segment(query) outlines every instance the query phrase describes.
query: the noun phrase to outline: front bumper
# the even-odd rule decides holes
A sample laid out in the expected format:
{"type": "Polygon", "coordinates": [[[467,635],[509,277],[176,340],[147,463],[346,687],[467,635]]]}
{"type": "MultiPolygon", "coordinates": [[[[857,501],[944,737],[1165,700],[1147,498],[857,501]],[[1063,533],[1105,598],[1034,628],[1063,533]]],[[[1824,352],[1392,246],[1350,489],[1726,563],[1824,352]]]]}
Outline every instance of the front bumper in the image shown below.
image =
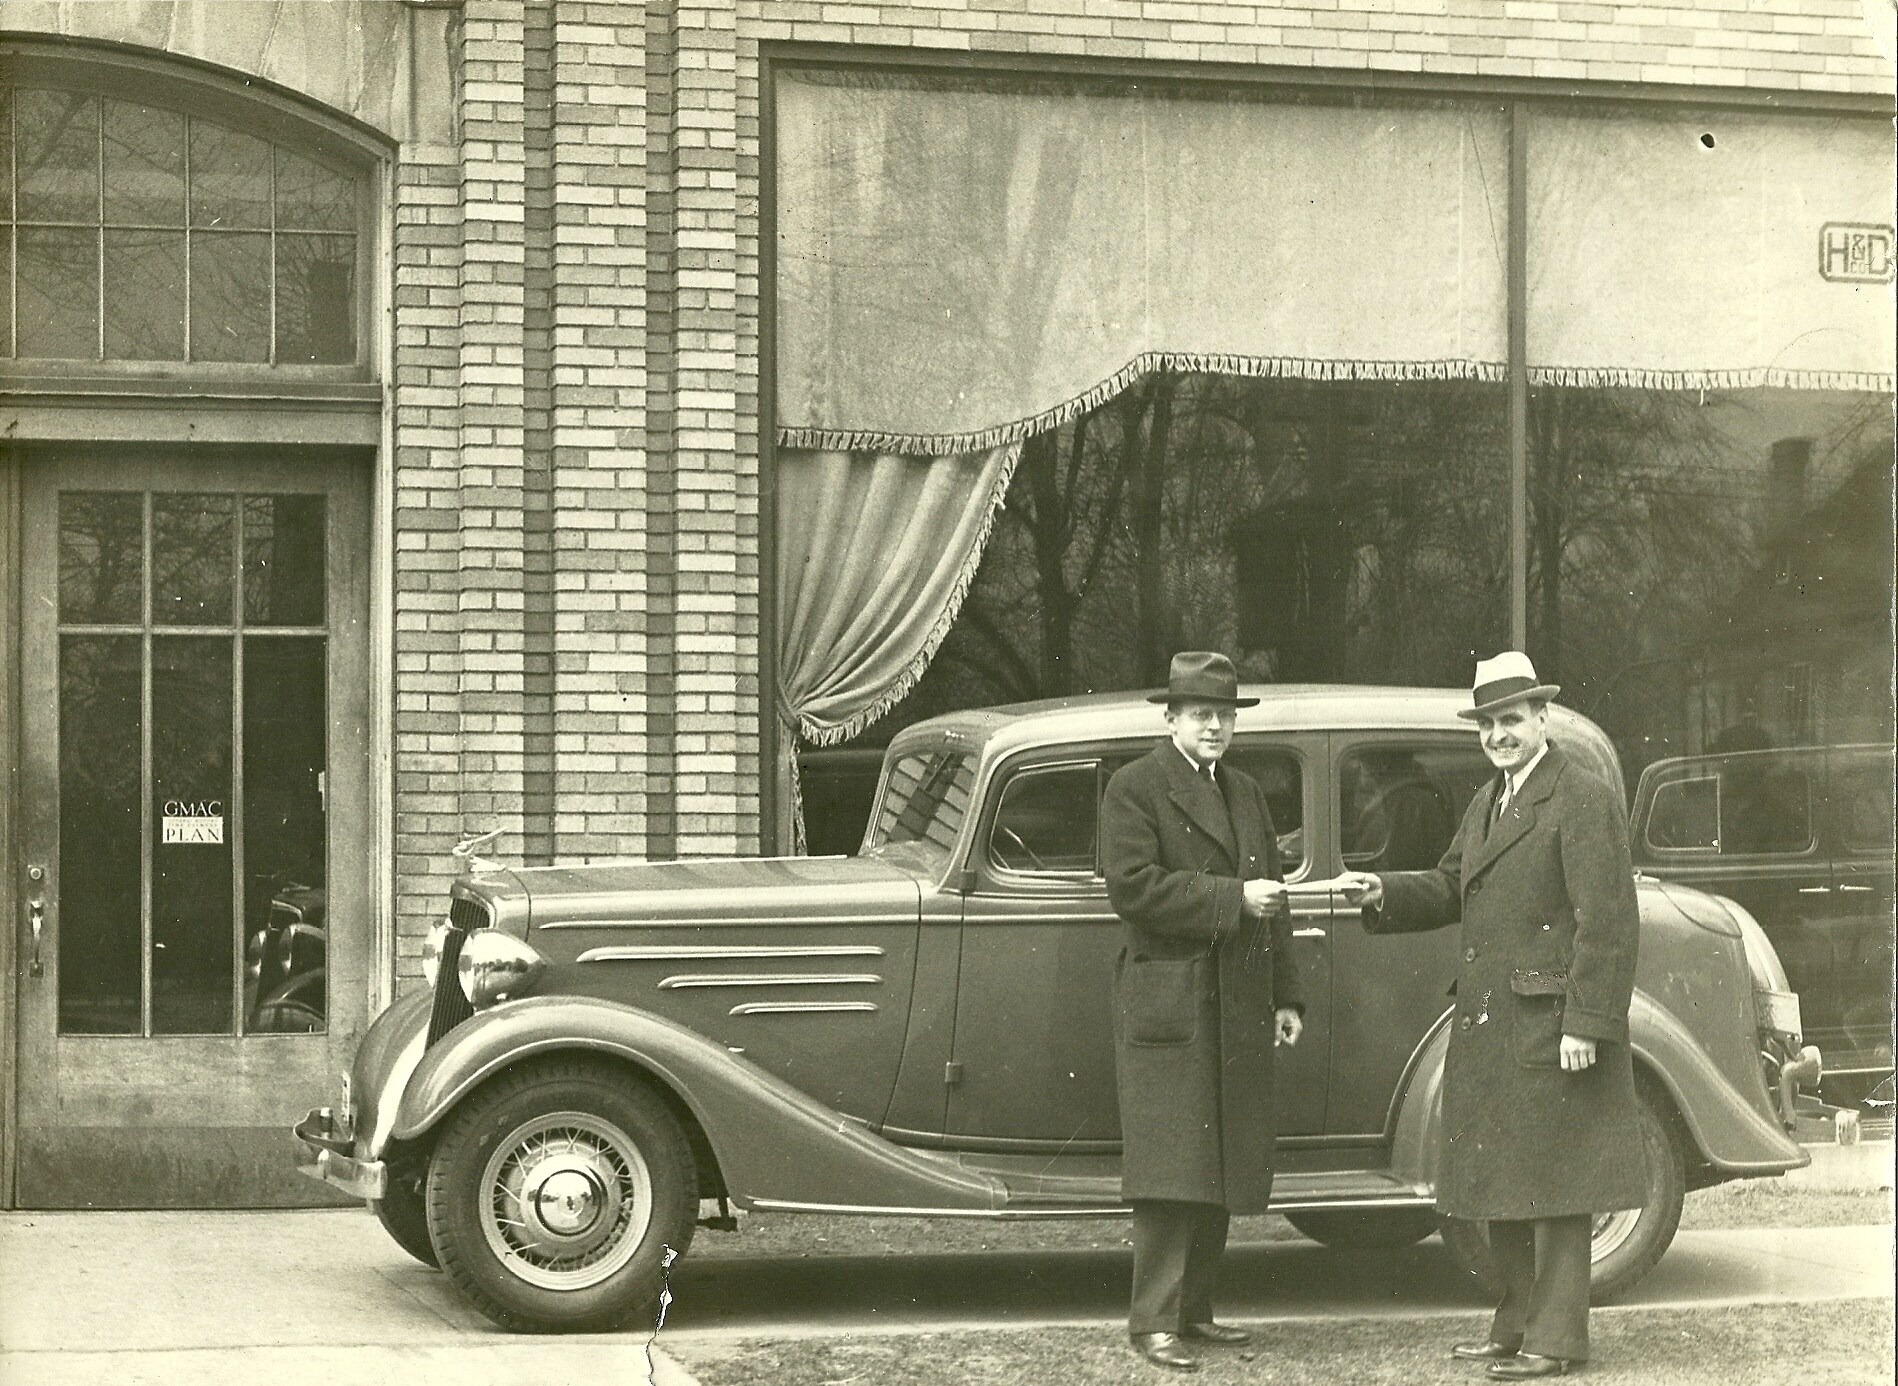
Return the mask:
{"type": "Polygon", "coordinates": [[[354,1155],[353,1131],[347,1117],[339,1119],[331,1107],[313,1108],[292,1130],[298,1149],[297,1167],[299,1172],[365,1200],[378,1201],[384,1197],[387,1189],[387,1167],[383,1161],[358,1159],[354,1155]]]}

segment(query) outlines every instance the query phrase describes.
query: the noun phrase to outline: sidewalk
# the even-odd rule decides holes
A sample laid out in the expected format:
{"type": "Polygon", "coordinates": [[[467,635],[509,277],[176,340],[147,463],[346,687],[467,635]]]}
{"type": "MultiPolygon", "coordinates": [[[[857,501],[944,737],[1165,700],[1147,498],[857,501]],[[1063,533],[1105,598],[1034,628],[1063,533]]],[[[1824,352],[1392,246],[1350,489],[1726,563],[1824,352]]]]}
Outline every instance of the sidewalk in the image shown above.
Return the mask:
{"type": "MultiPolygon", "coordinates": [[[[692,1377],[646,1333],[533,1337],[500,1334],[460,1302],[442,1276],[406,1258],[365,1212],[347,1209],[276,1212],[0,1213],[0,1380],[11,1386],[376,1386],[391,1380],[410,1386],[694,1385],[692,1377]]],[[[1115,1325],[1125,1313],[1125,1251],[1048,1251],[859,1257],[688,1258],[674,1279],[674,1305],[660,1341],[693,1343],[834,1333],[877,1334],[1043,1324],[1115,1325]]],[[[1667,1306],[1891,1298],[1893,1229],[1888,1226],[1685,1232],[1620,1314],[1667,1306]]],[[[1342,1253],[1299,1241],[1234,1247],[1222,1310],[1236,1321],[1480,1315],[1483,1309],[1434,1239],[1402,1252],[1342,1253]]]]}

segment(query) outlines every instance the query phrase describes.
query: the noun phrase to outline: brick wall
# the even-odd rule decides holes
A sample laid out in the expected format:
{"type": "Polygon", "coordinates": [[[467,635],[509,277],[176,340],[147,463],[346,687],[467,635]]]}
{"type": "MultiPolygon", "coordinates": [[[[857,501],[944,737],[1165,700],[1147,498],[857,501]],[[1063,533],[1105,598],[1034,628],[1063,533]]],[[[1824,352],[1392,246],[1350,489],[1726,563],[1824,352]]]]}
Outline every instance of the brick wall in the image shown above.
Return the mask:
{"type": "Polygon", "coordinates": [[[865,0],[466,0],[458,9],[361,0],[306,7],[269,0],[141,0],[115,6],[8,0],[7,28],[138,43],[267,78],[378,128],[393,142],[393,349],[387,368],[393,435],[394,814],[398,981],[413,982],[421,935],[439,913],[458,831],[504,826],[504,854],[538,859],[741,852],[760,845],[761,719],[759,344],[760,43],[815,43],[1086,58],[1396,73],[1891,94],[1890,6],[1883,0],[1697,0],[1665,6],[1586,0],[1318,0],[1286,6],[1179,0],[865,0]]]}

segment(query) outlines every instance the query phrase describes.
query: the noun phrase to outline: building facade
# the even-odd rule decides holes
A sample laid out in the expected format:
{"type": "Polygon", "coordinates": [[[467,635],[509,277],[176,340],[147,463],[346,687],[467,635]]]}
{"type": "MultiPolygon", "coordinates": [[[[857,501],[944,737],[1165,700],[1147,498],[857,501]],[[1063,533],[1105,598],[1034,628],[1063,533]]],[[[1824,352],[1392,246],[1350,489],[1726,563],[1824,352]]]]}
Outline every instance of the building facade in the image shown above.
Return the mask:
{"type": "MultiPolygon", "coordinates": [[[[1573,428],[1657,459],[1643,476],[1712,475],[1742,451],[1746,508],[1810,483],[1815,511],[1850,481],[1890,510],[1892,7],[1884,0],[1340,0],[1262,7],[1214,0],[133,0],[9,0],[2,32],[9,314],[0,366],[0,732],[11,771],[0,817],[3,1106],[0,1206],[201,1205],[305,1198],[282,1164],[282,1126],[329,1091],[375,1009],[413,980],[463,833],[504,828],[504,854],[530,860],[782,851],[796,836],[795,752],[956,701],[1143,681],[1149,655],[1070,676],[1050,633],[994,659],[972,642],[1031,547],[1029,485],[1143,389],[1120,445],[1161,458],[1146,514],[1182,514],[1168,486],[1236,466],[1252,526],[1189,542],[1224,565],[1213,576],[1161,562],[1158,530],[1125,565],[1146,645],[1194,636],[1250,651],[1262,675],[1433,682],[1482,641],[1582,642],[1571,682],[1606,681],[1642,610],[1561,604],[1552,575],[1626,570],[1604,538],[1644,519],[1560,526],[1550,479],[1587,470],[1529,394],[1584,390],[1573,428]],[[1483,590],[1469,638],[1404,662],[1393,631],[1430,629],[1398,597],[1483,590]],[[1423,541],[1341,529],[1346,471],[1429,534],[1476,526],[1460,560],[1423,541]],[[1744,302],[1747,333],[1662,331],[1646,285],[1744,302]],[[1671,209],[1625,234],[1584,216],[1612,166],[1645,168],[1621,205],[1671,209]],[[1680,185],[1681,135],[1750,151],[1743,174],[1680,185]],[[1157,431],[1165,416],[1241,420],[1225,452],[1157,431]],[[1628,405],[1619,390],[1696,398],[1693,428],[1628,405]],[[1419,479],[1472,505],[1425,521],[1404,488],[1419,479]],[[1004,686],[955,674],[1013,660],[1044,674],[1004,686]],[[1197,628],[1178,609],[1216,577],[1218,622],[1197,628]],[[1768,231],[1796,241],[1799,275],[1755,256],[1768,231]],[[1364,649],[1338,656],[1323,631],[1350,628],[1364,649]],[[1310,197],[1229,198],[1276,182],[1310,197]],[[1760,210],[1797,173],[1792,209],[1760,210]]],[[[1665,723],[1726,664],[1677,640],[1626,663],[1686,668],[1626,701],[1628,738],[1665,723]]],[[[1856,667],[1855,727],[1889,723],[1890,691],[1856,667]]],[[[1755,580],[1772,547],[1757,516],[1736,532],[1755,580]]]]}

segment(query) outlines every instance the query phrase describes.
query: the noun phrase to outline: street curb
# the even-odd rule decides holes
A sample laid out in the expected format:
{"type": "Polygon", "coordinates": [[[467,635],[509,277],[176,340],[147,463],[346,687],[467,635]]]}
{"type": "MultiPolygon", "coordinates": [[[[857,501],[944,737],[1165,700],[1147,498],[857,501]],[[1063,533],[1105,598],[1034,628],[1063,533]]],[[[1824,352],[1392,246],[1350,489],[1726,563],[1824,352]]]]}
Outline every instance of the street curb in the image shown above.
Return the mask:
{"type": "Polygon", "coordinates": [[[1780,1177],[1784,1187],[1817,1192],[1871,1192],[1894,1189],[1894,1143],[1888,1139],[1844,1144],[1826,1143],[1805,1146],[1813,1161],[1804,1168],[1793,1170],[1780,1177]]]}
{"type": "Polygon", "coordinates": [[[650,1372],[648,1379],[650,1386],[700,1386],[699,1382],[683,1365],[680,1361],[655,1343],[649,1343],[646,1348],[650,1363],[650,1372]]]}

